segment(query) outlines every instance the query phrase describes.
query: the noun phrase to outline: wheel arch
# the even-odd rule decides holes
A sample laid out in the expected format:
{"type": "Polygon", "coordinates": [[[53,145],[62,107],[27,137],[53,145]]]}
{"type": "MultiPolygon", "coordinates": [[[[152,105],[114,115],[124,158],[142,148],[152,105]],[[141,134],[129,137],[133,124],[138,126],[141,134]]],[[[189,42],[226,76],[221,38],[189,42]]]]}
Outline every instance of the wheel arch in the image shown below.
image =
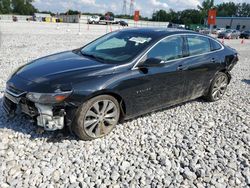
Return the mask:
{"type": "Polygon", "coordinates": [[[211,84],[216,76],[217,74],[221,72],[226,74],[228,78],[228,85],[230,83],[231,79],[231,74],[227,71],[228,70],[224,68],[224,69],[219,70],[215,73],[213,78],[211,79],[207,88],[205,89],[204,94],[205,95],[208,93],[210,88],[211,84]]]}
{"type": "Polygon", "coordinates": [[[99,90],[101,91],[97,91],[86,97],[84,101],[86,101],[92,98],[102,95],[109,95],[113,97],[118,101],[121,112],[120,119],[119,121],[123,121],[125,116],[126,116],[126,105],[124,100],[122,96],[116,92],[108,90],[99,90]]]}
{"type": "Polygon", "coordinates": [[[222,69],[219,71],[217,72],[222,72],[226,74],[228,78],[228,85],[230,82],[232,77],[231,74],[226,70],[228,69],[222,69]]]}

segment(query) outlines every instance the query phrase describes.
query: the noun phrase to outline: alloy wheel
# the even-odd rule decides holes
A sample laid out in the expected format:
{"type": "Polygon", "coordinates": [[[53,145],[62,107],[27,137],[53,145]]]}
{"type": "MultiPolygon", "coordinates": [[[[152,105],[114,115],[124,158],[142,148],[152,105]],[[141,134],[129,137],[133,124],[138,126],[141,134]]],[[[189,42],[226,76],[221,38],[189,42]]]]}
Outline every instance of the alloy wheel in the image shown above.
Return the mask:
{"type": "Polygon", "coordinates": [[[87,135],[92,137],[94,138],[98,138],[108,134],[113,128],[115,126],[118,119],[119,114],[118,107],[110,100],[100,100],[96,102],[87,110],[84,120],[84,129],[87,135]]]}
{"type": "Polygon", "coordinates": [[[222,76],[218,77],[213,86],[212,93],[212,97],[215,99],[213,100],[217,100],[221,99],[225,92],[228,84],[228,80],[226,76],[224,75],[220,75],[222,76]]]}

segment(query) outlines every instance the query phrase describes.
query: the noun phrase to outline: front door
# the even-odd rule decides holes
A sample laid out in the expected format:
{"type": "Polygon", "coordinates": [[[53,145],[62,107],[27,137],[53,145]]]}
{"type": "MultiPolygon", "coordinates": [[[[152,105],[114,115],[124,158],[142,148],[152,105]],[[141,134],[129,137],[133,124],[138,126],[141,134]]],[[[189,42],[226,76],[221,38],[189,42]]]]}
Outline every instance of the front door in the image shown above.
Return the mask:
{"type": "Polygon", "coordinates": [[[151,110],[175,104],[182,101],[183,95],[184,79],[183,74],[181,70],[179,70],[179,66],[182,60],[180,59],[183,55],[183,37],[179,36],[172,36],[164,39],[156,45],[145,55],[137,66],[132,70],[129,80],[122,82],[129,87],[130,95],[128,96],[133,97],[133,104],[128,104],[128,112],[132,112],[134,114],[141,114],[151,110]],[[155,61],[150,63],[150,60],[155,61]]]}

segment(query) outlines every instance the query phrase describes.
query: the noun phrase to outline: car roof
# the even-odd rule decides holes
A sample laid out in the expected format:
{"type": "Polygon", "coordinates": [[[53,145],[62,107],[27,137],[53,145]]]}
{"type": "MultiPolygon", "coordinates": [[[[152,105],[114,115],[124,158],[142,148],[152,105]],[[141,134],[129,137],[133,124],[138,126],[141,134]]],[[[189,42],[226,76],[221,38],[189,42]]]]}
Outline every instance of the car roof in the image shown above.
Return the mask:
{"type": "Polygon", "coordinates": [[[183,29],[171,28],[162,28],[152,27],[148,28],[143,27],[139,28],[130,28],[122,30],[123,31],[128,32],[132,32],[146,34],[155,37],[162,37],[174,34],[199,34],[199,33],[192,31],[183,29]]]}
{"type": "Polygon", "coordinates": [[[201,33],[190,30],[181,29],[173,28],[163,28],[151,27],[143,28],[145,27],[142,27],[138,28],[126,28],[119,31],[120,32],[130,32],[134,34],[139,33],[137,34],[142,34],[146,36],[150,37],[154,40],[159,40],[165,37],[177,34],[193,34],[206,37],[211,39],[214,40],[215,40],[214,38],[208,35],[201,33]]]}

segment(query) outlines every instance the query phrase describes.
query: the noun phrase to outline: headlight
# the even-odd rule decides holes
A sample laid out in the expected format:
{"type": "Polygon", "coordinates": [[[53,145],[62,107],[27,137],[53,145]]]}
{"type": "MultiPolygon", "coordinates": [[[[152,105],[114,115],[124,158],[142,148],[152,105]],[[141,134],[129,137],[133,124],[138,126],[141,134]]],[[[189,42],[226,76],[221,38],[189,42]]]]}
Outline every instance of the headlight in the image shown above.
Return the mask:
{"type": "Polygon", "coordinates": [[[73,91],[66,91],[68,92],[52,93],[37,93],[31,92],[27,93],[26,97],[33,102],[37,103],[46,104],[50,104],[59,103],[63,101],[68,97],[69,97],[72,92],[73,91]]]}

